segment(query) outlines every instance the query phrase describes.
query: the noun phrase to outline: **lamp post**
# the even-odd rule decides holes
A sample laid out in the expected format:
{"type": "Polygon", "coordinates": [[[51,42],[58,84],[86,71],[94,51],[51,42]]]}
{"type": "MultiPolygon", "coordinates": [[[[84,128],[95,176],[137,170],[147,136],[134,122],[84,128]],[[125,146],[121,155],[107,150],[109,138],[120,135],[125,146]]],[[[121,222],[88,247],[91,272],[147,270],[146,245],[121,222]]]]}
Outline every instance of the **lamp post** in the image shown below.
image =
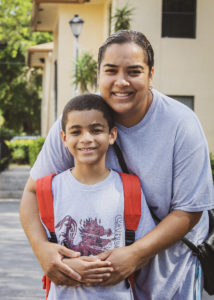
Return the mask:
{"type": "MultiPolygon", "coordinates": [[[[76,76],[77,67],[78,49],[78,39],[81,32],[84,21],[80,18],[79,18],[78,14],[75,14],[74,16],[69,22],[72,32],[74,36],[74,60],[75,66],[74,71],[76,76]]],[[[76,96],[77,86],[76,84],[73,84],[73,96],[76,96]]]]}

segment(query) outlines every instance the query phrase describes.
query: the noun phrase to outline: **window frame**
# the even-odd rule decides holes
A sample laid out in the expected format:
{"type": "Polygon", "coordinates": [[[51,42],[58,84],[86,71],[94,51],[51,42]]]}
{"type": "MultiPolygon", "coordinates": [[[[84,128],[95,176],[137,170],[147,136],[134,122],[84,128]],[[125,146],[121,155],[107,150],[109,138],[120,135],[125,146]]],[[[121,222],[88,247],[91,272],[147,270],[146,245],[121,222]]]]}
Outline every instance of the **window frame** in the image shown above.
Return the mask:
{"type": "MultiPolygon", "coordinates": [[[[161,34],[162,38],[184,38],[195,39],[196,37],[196,20],[197,14],[196,16],[197,10],[197,0],[191,0],[195,2],[193,3],[194,7],[194,10],[192,11],[164,11],[164,1],[168,1],[166,0],[162,0],[162,23],[161,34]],[[167,32],[167,25],[165,29],[164,26],[165,26],[164,21],[164,17],[169,15],[173,16],[189,16],[193,17],[192,26],[193,24],[193,31],[191,35],[185,35],[187,36],[180,34],[169,34],[169,32],[167,32]]],[[[182,0],[184,1],[186,0],[182,0]]]]}

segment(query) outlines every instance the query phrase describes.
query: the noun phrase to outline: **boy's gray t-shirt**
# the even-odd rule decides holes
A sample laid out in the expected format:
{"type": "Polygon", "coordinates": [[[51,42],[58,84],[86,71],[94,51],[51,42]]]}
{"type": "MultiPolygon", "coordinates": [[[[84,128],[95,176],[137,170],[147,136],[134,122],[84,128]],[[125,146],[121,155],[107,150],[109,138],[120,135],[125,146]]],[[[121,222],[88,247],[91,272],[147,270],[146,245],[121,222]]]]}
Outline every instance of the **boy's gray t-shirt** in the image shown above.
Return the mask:
{"type": "MultiPolygon", "coordinates": [[[[213,186],[207,142],[199,121],[193,111],[176,101],[152,89],[153,95],[153,101],[147,113],[141,121],[135,126],[128,128],[118,125],[118,137],[117,141],[121,148],[130,173],[134,173],[140,178],[143,190],[147,203],[152,209],[155,215],[161,219],[168,215],[170,211],[178,209],[190,212],[203,211],[214,208],[213,186]]],[[[193,299],[193,289],[195,273],[195,265],[196,259],[188,248],[181,241],[177,244],[156,256],[153,260],[146,278],[139,278],[136,286],[137,300],[151,299],[160,300],[193,299]]],[[[60,137],[61,122],[59,118],[50,131],[45,144],[36,162],[31,171],[31,176],[35,179],[51,173],[58,173],[73,166],[73,159],[62,143],[60,137]]],[[[208,215],[204,212],[200,221],[187,236],[196,244],[201,243],[207,235],[208,227],[208,215]]],[[[107,152],[107,166],[120,171],[118,161],[112,148],[107,152]]]]}
{"type": "MultiPolygon", "coordinates": [[[[55,230],[58,243],[62,245],[66,245],[71,249],[80,253],[85,256],[97,255],[102,252],[116,248],[125,246],[124,200],[123,185],[119,174],[112,170],[106,179],[96,184],[90,185],[83,184],[75,179],[69,169],[54,177],[52,183],[52,189],[54,201],[54,216],[55,230]]],[[[126,287],[125,280],[111,287],[90,286],[92,287],[81,286],[76,288],[61,286],[57,286],[52,283],[48,299],[56,299],[65,300],[69,299],[76,300],[82,299],[93,300],[99,299],[124,300],[133,300],[133,295],[132,290],[126,287]]],[[[137,239],[143,236],[154,228],[155,224],[152,218],[143,193],[141,199],[141,217],[136,234],[137,239]]]]}

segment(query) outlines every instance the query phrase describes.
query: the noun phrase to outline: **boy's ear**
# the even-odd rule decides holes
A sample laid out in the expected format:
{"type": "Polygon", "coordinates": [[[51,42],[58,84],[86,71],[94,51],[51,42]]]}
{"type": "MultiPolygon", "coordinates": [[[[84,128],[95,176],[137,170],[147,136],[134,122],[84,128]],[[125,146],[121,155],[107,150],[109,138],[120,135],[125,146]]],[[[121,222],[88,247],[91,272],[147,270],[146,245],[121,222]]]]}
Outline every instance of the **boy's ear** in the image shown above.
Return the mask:
{"type": "Polygon", "coordinates": [[[112,145],[113,145],[117,138],[117,129],[118,128],[114,127],[110,130],[109,136],[110,134],[109,144],[112,145]]]}
{"type": "Polygon", "coordinates": [[[65,147],[66,147],[67,143],[66,145],[66,135],[64,131],[62,129],[60,133],[61,135],[61,139],[65,147]]]}

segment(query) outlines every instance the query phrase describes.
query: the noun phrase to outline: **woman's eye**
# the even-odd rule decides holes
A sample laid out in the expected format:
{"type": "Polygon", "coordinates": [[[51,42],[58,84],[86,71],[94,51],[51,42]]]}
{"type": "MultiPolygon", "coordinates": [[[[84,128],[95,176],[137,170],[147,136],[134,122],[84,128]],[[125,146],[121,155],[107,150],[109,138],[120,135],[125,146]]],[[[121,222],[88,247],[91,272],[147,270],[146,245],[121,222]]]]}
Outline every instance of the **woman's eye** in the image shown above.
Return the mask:
{"type": "Polygon", "coordinates": [[[137,70],[133,70],[128,73],[131,75],[137,75],[141,74],[141,71],[137,70]]]}
{"type": "Polygon", "coordinates": [[[106,69],[105,72],[108,73],[116,73],[116,70],[114,69],[106,69]]]}

